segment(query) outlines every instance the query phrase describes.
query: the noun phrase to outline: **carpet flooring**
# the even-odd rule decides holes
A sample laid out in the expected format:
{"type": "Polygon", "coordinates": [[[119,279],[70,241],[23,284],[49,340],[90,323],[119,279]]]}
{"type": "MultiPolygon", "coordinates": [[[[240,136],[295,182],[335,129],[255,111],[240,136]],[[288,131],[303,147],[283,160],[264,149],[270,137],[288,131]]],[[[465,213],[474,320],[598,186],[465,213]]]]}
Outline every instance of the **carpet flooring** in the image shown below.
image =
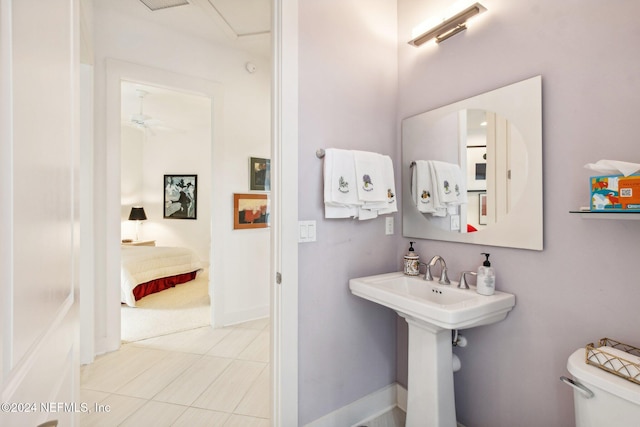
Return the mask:
{"type": "Polygon", "coordinates": [[[208,294],[208,279],[206,275],[201,275],[194,280],[154,294],[149,295],[137,301],[137,307],[121,306],[121,334],[123,342],[132,342],[154,337],[205,326],[210,324],[210,298],[208,294]]]}

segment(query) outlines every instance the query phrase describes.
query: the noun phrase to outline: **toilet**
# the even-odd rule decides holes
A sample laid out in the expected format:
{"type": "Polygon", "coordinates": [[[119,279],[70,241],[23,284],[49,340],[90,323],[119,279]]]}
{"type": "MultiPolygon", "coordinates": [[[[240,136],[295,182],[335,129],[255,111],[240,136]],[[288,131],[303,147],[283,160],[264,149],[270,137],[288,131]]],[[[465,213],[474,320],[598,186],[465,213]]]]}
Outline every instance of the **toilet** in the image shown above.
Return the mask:
{"type": "Polygon", "coordinates": [[[628,427],[640,425],[640,385],[603,370],[595,366],[585,364],[585,349],[583,348],[575,351],[568,359],[567,368],[573,377],[573,381],[565,377],[560,379],[574,388],[574,403],[576,423],[576,427],[593,427],[612,426],[628,427]]]}

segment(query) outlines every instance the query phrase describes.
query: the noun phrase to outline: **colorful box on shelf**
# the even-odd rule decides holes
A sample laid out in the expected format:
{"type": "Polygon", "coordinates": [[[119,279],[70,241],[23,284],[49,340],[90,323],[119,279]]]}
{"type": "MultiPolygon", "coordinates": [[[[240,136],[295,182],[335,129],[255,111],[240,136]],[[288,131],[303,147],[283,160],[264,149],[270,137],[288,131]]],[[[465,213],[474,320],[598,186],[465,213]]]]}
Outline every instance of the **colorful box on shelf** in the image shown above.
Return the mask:
{"type": "Polygon", "coordinates": [[[626,176],[622,175],[612,175],[594,176],[590,177],[591,198],[591,202],[590,206],[592,211],[631,212],[640,212],[640,174],[626,176]]]}

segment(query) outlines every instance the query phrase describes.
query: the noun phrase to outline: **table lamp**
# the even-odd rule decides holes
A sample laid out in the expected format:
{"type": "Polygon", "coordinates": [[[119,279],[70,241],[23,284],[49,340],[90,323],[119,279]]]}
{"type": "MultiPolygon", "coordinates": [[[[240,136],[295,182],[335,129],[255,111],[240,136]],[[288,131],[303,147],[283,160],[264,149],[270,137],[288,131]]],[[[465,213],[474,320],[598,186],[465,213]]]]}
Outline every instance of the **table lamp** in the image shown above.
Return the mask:
{"type": "Polygon", "coordinates": [[[136,241],[140,240],[139,239],[139,229],[140,221],[148,219],[147,218],[143,207],[139,207],[134,206],[132,208],[128,219],[131,220],[135,220],[136,222],[136,241]]]}

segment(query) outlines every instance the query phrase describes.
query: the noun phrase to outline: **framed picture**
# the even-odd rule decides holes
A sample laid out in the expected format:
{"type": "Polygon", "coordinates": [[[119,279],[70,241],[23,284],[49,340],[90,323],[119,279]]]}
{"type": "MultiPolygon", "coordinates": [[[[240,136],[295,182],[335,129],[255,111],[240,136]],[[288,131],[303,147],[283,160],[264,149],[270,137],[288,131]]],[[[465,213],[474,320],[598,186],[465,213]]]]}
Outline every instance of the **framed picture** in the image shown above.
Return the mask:
{"type": "Polygon", "coordinates": [[[163,218],[178,219],[197,219],[197,175],[193,174],[191,175],[164,175],[164,207],[163,218]]]}
{"type": "Polygon", "coordinates": [[[270,191],[270,159],[257,158],[251,157],[250,160],[250,190],[263,191],[270,191]]]}
{"type": "Polygon", "coordinates": [[[485,193],[479,193],[479,219],[478,223],[481,225],[487,225],[487,194],[485,193]]]}
{"type": "Polygon", "coordinates": [[[467,149],[467,191],[486,191],[486,168],[487,164],[486,155],[486,146],[469,146],[467,149]]]}
{"type": "Polygon", "coordinates": [[[270,208],[270,201],[267,194],[234,194],[234,229],[266,228],[269,226],[270,208]]]}

